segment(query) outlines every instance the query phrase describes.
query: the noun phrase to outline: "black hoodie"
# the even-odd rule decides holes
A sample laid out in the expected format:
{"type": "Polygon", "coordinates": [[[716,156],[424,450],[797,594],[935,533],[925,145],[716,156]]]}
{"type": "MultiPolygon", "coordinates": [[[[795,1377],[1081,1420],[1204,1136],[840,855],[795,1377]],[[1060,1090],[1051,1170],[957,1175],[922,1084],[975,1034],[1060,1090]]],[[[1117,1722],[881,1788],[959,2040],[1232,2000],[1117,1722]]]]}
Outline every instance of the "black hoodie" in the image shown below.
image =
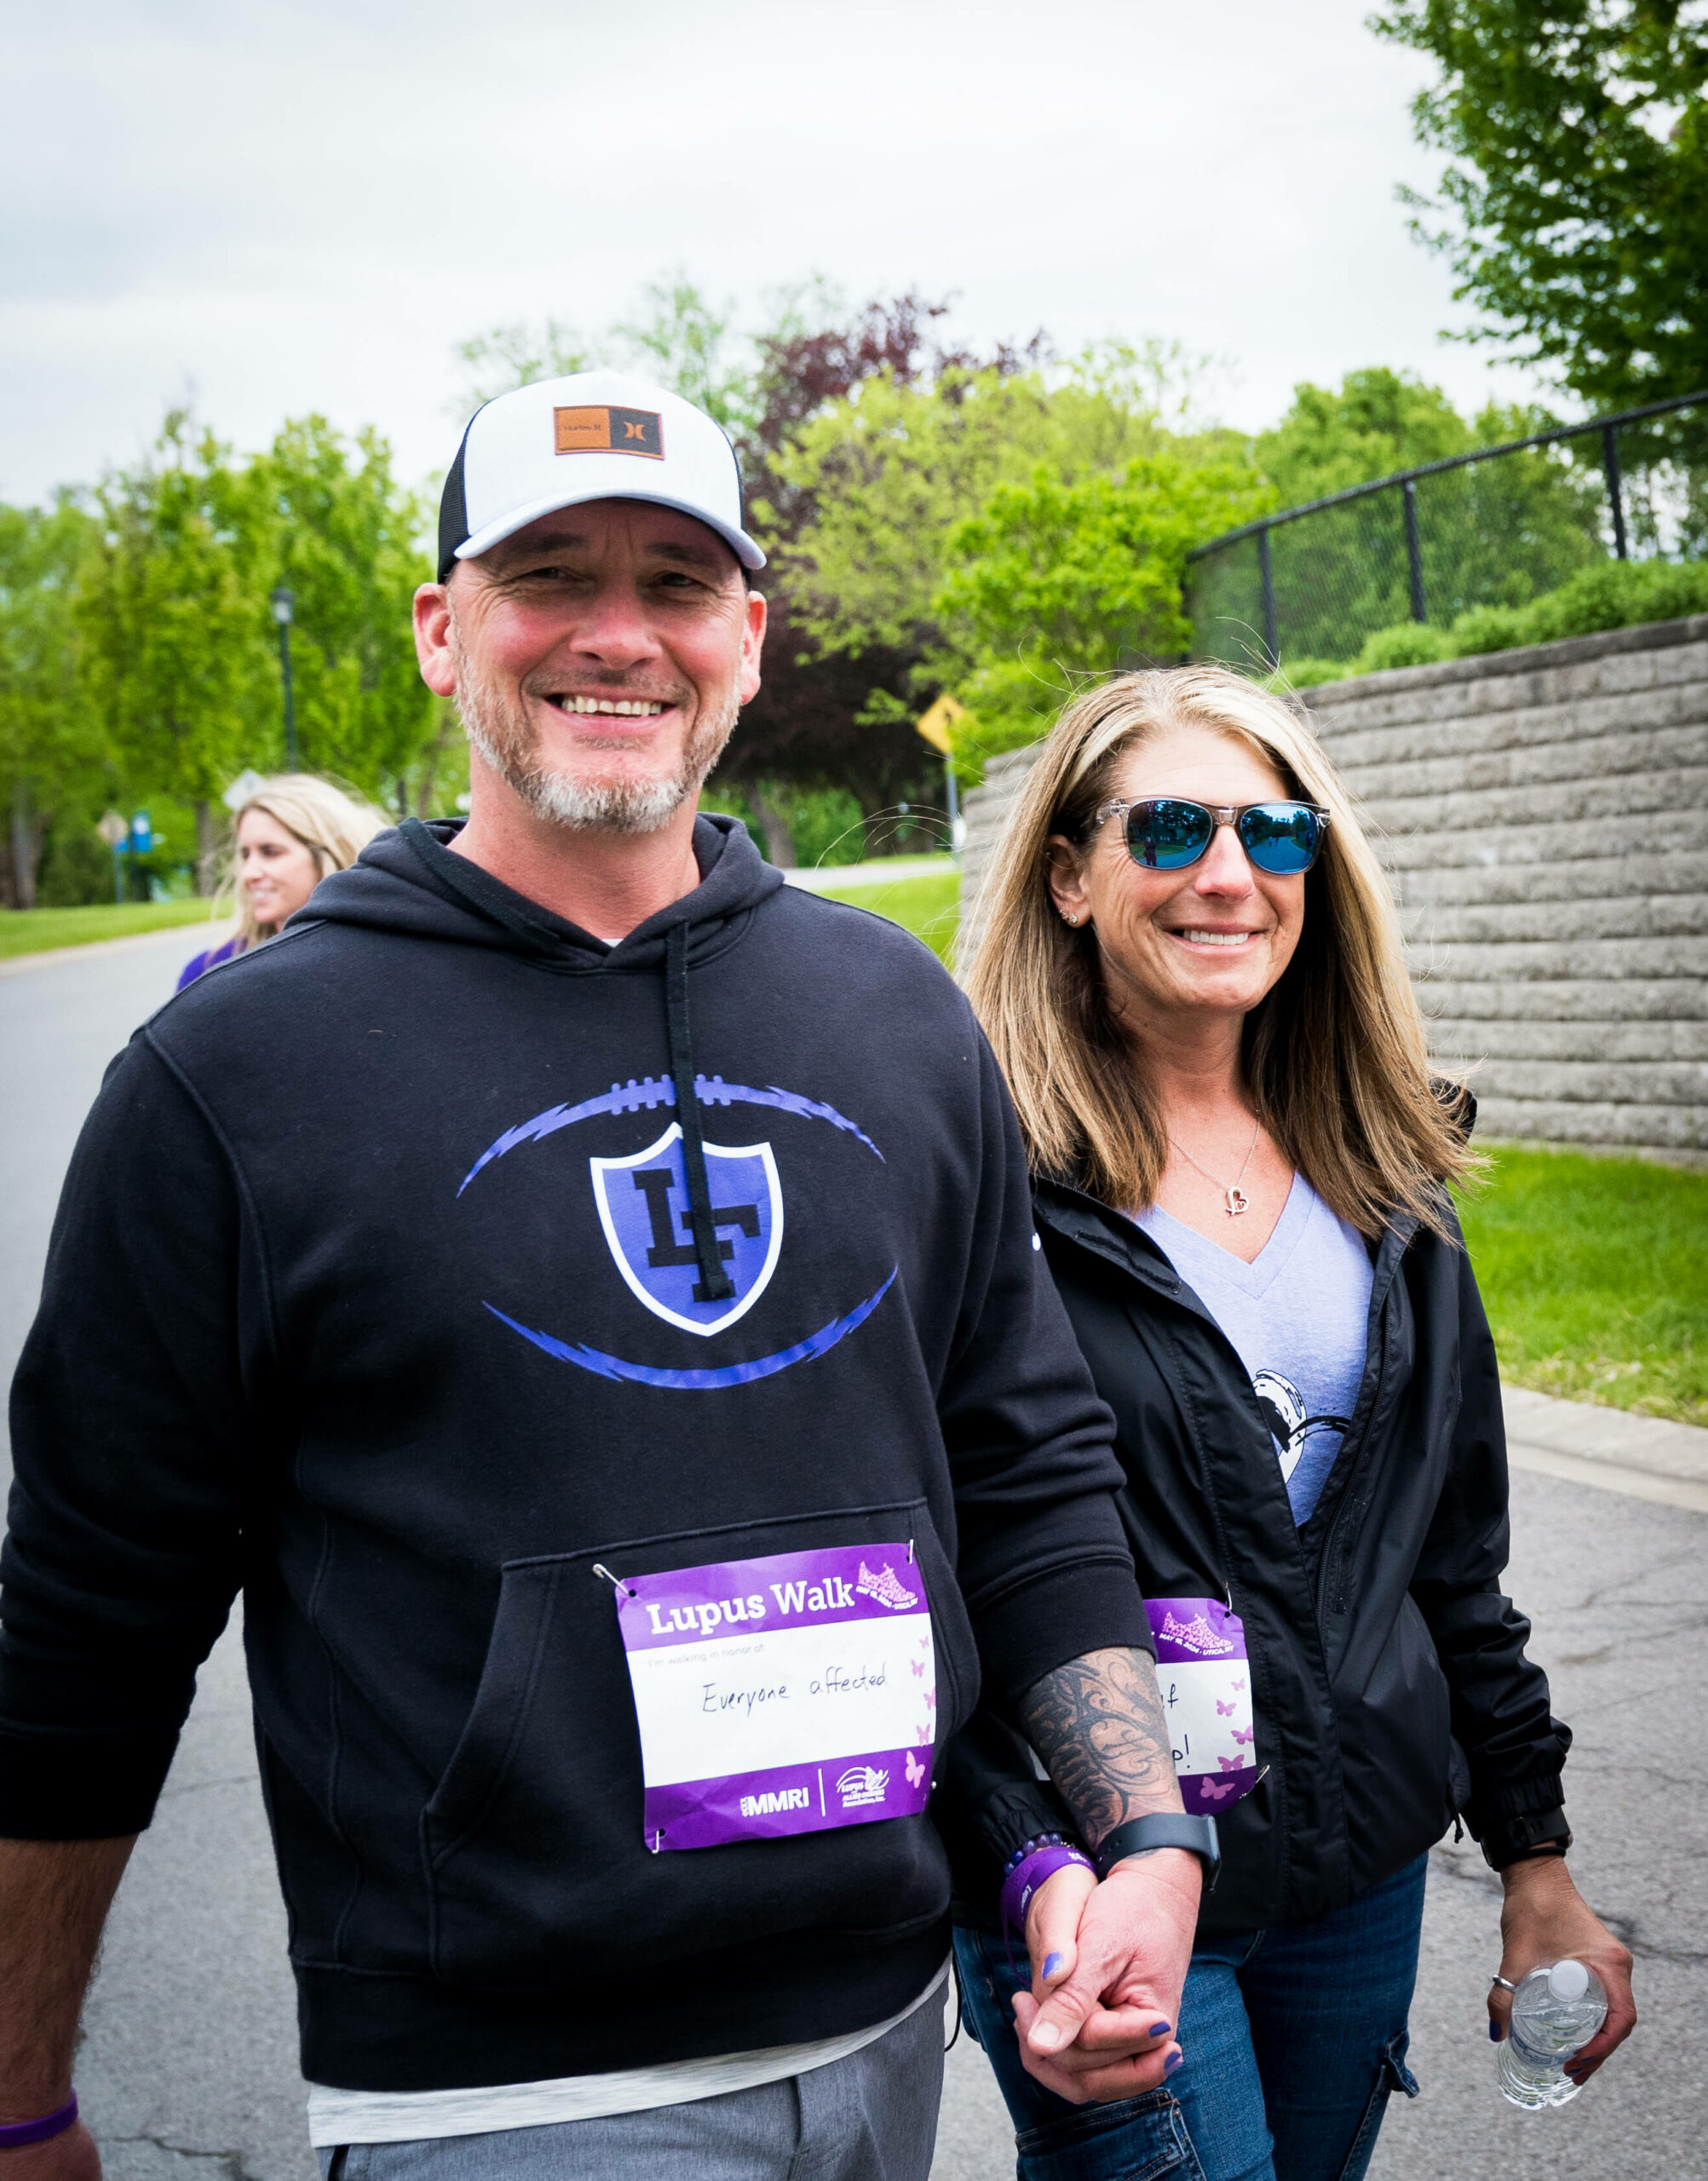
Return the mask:
{"type": "Polygon", "coordinates": [[[1033,1237],[1025,1166],[1013,1114],[967,1004],[926,951],[889,924],[784,885],[732,821],[699,821],[699,889],[607,947],[448,852],[446,826],[385,834],[279,940],[198,980],[141,1030],[111,1071],[72,1165],[13,1405],[16,1473],[0,1596],[0,1836],[99,1838],[147,1825],[204,1658],[241,1586],[262,1773],[287,1902],[308,2077],[353,2089],[413,2090],[539,2079],[829,2035],[877,2022],[913,2000],[943,1958],[949,1890],[944,1850],[923,1816],[671,1855],[645,1852],[637,1729],[611,1598],[595,1562],[636,1573],[906,1536],[917,1545],[936,1630],[940,1747],[986,1686],[1001,1702],[1087,1649],[1150,1641],[1115,1503],[1109,1413],[1096,1399],[1033,1237]],[[658,1149],[680,1127],[684,1171],[653,1224],[668,1278],[601,1222],[597,1163],[658,1149]],[[745,1158],[707,1195],[703,1168],[733,1148],[745,1158]]]}

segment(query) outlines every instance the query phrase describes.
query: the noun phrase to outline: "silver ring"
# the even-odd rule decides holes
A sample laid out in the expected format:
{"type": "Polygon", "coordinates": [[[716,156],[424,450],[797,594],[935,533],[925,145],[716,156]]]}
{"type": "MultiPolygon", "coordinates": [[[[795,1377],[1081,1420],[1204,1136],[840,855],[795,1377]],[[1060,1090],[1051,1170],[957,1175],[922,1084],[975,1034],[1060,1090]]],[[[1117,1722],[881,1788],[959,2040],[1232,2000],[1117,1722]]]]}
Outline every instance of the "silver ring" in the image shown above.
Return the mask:
{"type": "Polygon", "coordinates": [[[1497,1974],[1490,1977],[1491,1987],[1498,1987],[1510,1993],[1515,1993],[1517,1987],[1516,1983],[1497,1974]]]}

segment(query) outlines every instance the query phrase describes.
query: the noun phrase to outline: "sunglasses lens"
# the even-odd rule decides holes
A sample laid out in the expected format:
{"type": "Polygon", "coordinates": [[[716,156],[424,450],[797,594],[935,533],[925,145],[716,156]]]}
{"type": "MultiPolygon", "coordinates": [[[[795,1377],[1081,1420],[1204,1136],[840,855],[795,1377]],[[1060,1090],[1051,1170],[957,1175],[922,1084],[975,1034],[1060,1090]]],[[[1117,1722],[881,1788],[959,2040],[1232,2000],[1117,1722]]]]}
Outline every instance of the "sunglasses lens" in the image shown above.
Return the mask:
{"type": "Polygon", "coordinates": [[[1148,868],[1168,870],[1187,867],[1204,855],[1215,827],[1212,814],[1206,808],[1195,803],[1170,799],[1156,799],[1138,803],[1128,812],[1127,843],[1133,860],[1148,868]]]}
{"type": "Polygon", "coordinates": [[[1321,826],[1314,811],[1308,805],[1291,802],[1256,806],[1246,810],[1239,822],[1239,834],[1248,857],[1257,868],[1273,875],[1294,875],[1308,871],[1314,862],[1320,842],[1321,826]]]}

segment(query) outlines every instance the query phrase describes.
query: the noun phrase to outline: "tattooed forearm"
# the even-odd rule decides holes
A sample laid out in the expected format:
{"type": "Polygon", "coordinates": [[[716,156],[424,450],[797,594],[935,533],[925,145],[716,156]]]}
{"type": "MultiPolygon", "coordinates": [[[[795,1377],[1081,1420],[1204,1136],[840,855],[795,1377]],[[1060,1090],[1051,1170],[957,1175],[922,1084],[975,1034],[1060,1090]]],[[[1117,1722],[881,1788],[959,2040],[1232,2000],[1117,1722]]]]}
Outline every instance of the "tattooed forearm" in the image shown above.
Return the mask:
{"type": "Polygon", "coordinates": [[[1182,1804],[1153,1666],[1148,1654],[1131,1649],[1111,1649],[1088,1654],[1054,1671],[1030,1689],[1020,1701],[1020,1723],[1072,1810],[1090,1844],[1095,1847],[1116,1826],[1149,1812],[1181,1810],[1182,1804]]]}

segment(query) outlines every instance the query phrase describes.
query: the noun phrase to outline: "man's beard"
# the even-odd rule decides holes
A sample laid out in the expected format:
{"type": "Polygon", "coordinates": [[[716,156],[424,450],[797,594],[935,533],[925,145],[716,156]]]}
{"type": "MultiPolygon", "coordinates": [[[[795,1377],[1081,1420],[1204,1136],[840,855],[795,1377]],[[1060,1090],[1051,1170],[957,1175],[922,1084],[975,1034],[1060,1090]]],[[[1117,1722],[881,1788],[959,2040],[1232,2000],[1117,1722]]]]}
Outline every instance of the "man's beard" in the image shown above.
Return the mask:
{"type": "Polygon", "coordinates": [[[472,748],[505,780],[534,816],[567,830],[643,834],[662,828],[684,803],[694,798],[723,751],[739,715],[739,699],[732,692],[726,702],[697,717],[684,742],[676,771],[664,780],[583,779],[551,768],[542,761],[539,733],[522,701],[515,701],[480,681],[457,643],[457,703],[472,748]]]}

